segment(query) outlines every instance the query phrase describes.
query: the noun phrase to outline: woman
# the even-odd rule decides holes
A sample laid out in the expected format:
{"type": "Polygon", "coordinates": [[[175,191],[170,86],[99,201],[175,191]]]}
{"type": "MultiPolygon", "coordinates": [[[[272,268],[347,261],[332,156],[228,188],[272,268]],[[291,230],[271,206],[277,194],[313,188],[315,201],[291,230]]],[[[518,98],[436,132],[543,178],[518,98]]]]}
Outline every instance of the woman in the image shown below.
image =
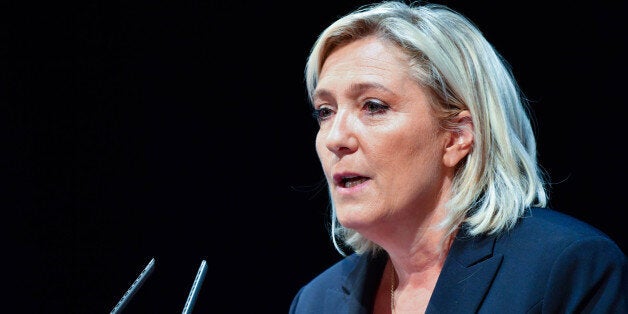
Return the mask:
{"type": "Polygon", "coordinates": [[[344,258],[300,289],[289,308],[291,313],[524,313],[627,313],[628,277],[626,256],[612,240],[592,226],[546,207],[548,199],[544,175],[537,162],[535,139],[524,101],[509,68],[472,22],[445,6],[382,2],[363,7],[339,19],[322,32],[313,47],[306,66],[306,82],[315,117],[320,126],[316,139],[316,149],[328,184],[332,207],[331,217],[332,241],[344,258]]]}

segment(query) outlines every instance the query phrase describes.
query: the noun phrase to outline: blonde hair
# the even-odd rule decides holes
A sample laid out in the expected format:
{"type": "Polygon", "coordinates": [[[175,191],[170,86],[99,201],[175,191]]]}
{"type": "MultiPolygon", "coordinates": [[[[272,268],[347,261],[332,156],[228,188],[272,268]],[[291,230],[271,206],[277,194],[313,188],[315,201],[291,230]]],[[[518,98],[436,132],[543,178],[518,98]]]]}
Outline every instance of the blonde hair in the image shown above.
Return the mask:
{"type": "MultiPolygon", "coordinates": [[[[509,229],[523,214],[526,208],[532,206],[545,206],[548,200],[543,172],[537,161],[536,143],[526,101],[519,89],[508,64],[502,58],[474,24],[462,15],[443,5],[433,4],[404,3],[397,1],[385,1],[361,7],[331,24],[320,35],[312,48],[305,69],[306,85],[310,99],[316,87],[319,72],[328,55],[337,47],[367,36],[374,36],[398,46],[411,58],[409,64],[419,84],[429,88],[435,101],[436,111],[440,113],[443,126],[450,129],[456,127],[450,118],[463,109],[470,111],[474,128],[474,147],[455,175],[451,199],[447,202],[448,217],[442,225],[451,235],[464,223],[470,235],[499,233],[509,229]]],[[[380,247],[353,230],[343,227],[337,220],[333,201],[331,207],[331,237],[336,248],[342,255],[346,255],[337,240],[341,241],[358,253],[379,251],[380,247]]]]}

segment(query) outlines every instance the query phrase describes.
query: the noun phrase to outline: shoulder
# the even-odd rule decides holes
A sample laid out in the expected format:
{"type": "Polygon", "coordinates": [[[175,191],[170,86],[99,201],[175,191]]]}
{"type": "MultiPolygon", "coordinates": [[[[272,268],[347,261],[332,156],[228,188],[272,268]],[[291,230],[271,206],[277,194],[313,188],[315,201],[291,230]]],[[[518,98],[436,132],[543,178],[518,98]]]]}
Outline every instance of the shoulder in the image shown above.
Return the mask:
{"type": "Polygon", "coordinates": [[[553,251],[557,254],[562,251],[572,249],[584,247],[594,247],[603,250],[608,250],[612,253],[623,259],[625,256],[621,250],[613,240],[606,234],[590,224],[578,219],[573,216],[548,208],[530,208],[525,214],[515,226],[515,227],[501,235],[498,240],[496,246],[504,250],[525,248],[528,252],[541,251],[553,251]]]}
{"type": "Polygon", "coordinates": [[[520,276],[520,282],[530,281],[530,285],[535,282],[532,278],[543,281],[543,283],[538,282],[533,285],[545,287],[545,306],[549,308],[567,306],[559,302],[572,302],[574,307],[578,301],[602,308],[607,307],[626,308],[626,298],[622,295],[628,284],[628,260],[625,254],[615,242],[603,232],[593,226],[570,215],[549,208],[531,208],[521,220],[518,225],[496,242],[495,250],[504,254],[503,267],[510,276],[520,276]],[[586,294],[597,295],[593,300],[584,298],[586,294]],[[584,299],[575,298],[581,294],[584,299]]]}
{"type": "Polygon", "coordinates": [[[554,258],[560,258],[573,257],[572,254],[580,255],[580,260],[586,260],[598,262],[608,260],[619,262],[625,262],[626,256],[616,242],[603,232],[592,225],[565,213],[549,208],[530,208],[513,228],[497,237],[495,245],[496,251],[500,251],[506,255],[515,256],[526,260],[543,259],[547,262],[554,258]],[[594,252],[604,252],[597,256],[593,256],[594,252]]]}
{"type": "Polygon", "coordinates": [[[516,232],[528,234],[551,236],[553,237],[547,240],[563,240],[567,241],[585,237],[599,237],[605,240],[612,240],[603,232],[591,225],[583,221],[565,213],[549,208],[533,207],[526,211],[525,215],[520,219],[519,223],[512,232],[516,232]]]}
{"type": "Polygon", "coordinates": [[[628,259],[619,246],[607,235],[593,226],[570,215],[548,208],[531,208],[514,228],[497,238],[495,245],[495,252],[504,255],[503,268],[511,270],[510,274],[524,275],[531,278],[536,274],[546,278],[555,280],[556,286],[566,282],[572,282],[576,280],[591,282],[608,280],[610,274],[619,279],[622,285],[626,285],[628,259]],[[522,270],[521,265],[536,265],[529,270],[522,270]]]}
{"type": "MultiPolygon", "coordinates": [[[[456,261],[464,261],[468,267],[484,265],[483,261],[499,259],[499,267],[495,274],[485,303],[500,307],[506,306],[528,308],[534,303],[551,313],[574,312],[566,309],[586,308],[609,309],[626,309],[625,291],[628,286],[628,264],[626,256],[615,242],[603,232],[591,225],[570,215],[548,208],[530,208],[512,229],[495,236],[483,236],[463,242],[459,240],[457,244],[461,246],[455,253],[456,261]],[[512,283],[517,283],[517,289],[512,289],[512,283]]],[[[611,310],[606,313],[616,312],[611,310]]]]}

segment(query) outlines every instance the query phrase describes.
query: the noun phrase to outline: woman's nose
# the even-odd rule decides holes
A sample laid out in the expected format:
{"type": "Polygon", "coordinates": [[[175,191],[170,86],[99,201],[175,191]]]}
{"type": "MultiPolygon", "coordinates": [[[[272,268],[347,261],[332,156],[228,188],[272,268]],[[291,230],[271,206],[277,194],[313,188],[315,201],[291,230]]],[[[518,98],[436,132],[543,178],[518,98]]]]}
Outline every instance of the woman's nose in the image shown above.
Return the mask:
{"type": "Polygon", "coordinates": [[[338,155],[342,155],[349,154],[357,150],[358,146],[358,141],[355,127],[357,122],[348,110],[342,110],[337,112],[333,119],[330,129],[325,139],[326,143],[325,144],[328,150],[338,155]]]}

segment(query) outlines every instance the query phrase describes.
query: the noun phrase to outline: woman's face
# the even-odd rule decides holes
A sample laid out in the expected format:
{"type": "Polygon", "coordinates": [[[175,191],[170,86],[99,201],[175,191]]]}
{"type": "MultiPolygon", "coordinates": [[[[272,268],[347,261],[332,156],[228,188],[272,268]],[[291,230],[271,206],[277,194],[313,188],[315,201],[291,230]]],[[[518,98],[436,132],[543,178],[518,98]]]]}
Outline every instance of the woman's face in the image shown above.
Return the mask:
{"type": "Polygon", "coordinates": [[[410,75],[407,58],[398,47],[372,37],[355,41],[332,52],[323,64],[313,102],[320,126],[316,139],[316,149],[325,174],[340,223],[344,226],[367,234],[374,227],[382,228],[421,223],[433,216],[434,209],[442,205],[447,196],[449,181],[445,178],[454,171],[443,162],[446,147],[450,138],[447,132],[440,128],[429,103],[428,90],[418,85],[410,75]]]}

